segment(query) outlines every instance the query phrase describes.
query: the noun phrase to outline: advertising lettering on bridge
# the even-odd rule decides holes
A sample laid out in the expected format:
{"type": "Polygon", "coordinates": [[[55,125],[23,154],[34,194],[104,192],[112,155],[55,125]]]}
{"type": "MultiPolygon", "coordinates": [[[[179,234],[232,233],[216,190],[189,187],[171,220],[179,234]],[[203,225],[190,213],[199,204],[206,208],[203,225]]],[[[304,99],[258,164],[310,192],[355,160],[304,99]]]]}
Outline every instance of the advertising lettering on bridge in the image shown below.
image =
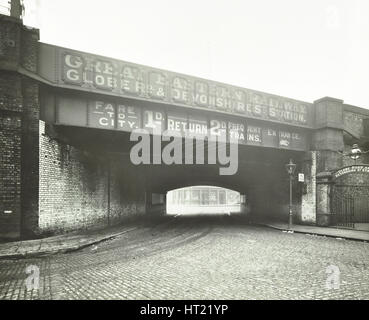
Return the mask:
{"type": "Polygon", "coordinates": [[[161,133],[166,130],[179,133],[185,137],[203,138],[213,136],[222,137],[229,141],[236,138],[240,144],[303,151],[307,150],[308,144],[308,137],[306,131],[298,128],[278,125],[272,123],[268,124],[257,120],[226,116],[221,116],[210,112],[204,113],[182,110],[173,110],[167,107],[153,108],[129,103],[83,99],[69,96],[57,96],[57,104],[53,107],[49,105],[44,107],[57,110],[52,117],[44,120],[53,122],[57,124],[131,132],[132,130],[142,128],[147,130],[151,133],[161,133]]]}
{"type": "Polygon", "coordinates": [[[40,43],[40,64],[39,73],[42,77],[55,83],[59,86],[147,101],[208,110],[223,113],[230,113],[243,117],[259,119],[308,128],[312,128],[312,104],[278,96],[198,78],[108,58],[40,43]],[[55,63],[54,67],[49,65],[55,63]]]}

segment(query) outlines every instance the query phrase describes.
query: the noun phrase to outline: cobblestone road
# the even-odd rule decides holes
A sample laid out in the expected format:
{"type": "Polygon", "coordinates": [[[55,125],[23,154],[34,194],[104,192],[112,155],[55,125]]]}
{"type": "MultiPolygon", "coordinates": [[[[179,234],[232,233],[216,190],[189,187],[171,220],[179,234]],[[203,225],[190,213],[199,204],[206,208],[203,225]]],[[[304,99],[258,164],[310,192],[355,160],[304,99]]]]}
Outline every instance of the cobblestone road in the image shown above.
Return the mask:
{"type": "Polygon", "coordinates": [[[176,218],[156,226],[148,226],[125,234],[112,240],[68,254],[61,254],[37,259],[7,260],[0,261],[0,299],[6,299],[369,299],[369,243],[299,234],[290,234],[267,228],[245,225],[231,217],[193,218],[176,218]],[[30,266],[37,266],[40,271],[39,289],[27,290],[25,282],[28,275],[25,270],[30,266]],[[333,265],[339,268],[339,288],[327,288],[327,267],[333,265]]]}

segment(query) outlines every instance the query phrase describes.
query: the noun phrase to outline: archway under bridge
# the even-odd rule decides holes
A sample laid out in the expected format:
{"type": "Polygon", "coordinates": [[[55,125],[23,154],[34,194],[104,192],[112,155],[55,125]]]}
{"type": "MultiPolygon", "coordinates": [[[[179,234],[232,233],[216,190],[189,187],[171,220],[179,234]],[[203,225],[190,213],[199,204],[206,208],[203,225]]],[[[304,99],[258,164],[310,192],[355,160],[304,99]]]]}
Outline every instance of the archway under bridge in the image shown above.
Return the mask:
{"type": "MultiPolygon", "coordinates": [[[[233,175],[220,175],[219,170],[223,165],[196,164],[168,165],[163,164],[133,165],[130,160],[129,152],[134,143],[129,140],[129,134],[124,132],[65,126],[53,126],[53,132],[48,133],[57,139],[77,148],[82,149],[89,153],[90,158],[111,165],[111,180],[117,178],[118,182],[111,186],[111,193],[126,192],[130,184],[137,185],[137,180],[141,175],[143,183],[138,191],[145,195],[147,213],[152,214],[163,214],[165,210],[165,196],[170,190],[197,185],[207,185],[230,189],[238,192],[242,195],[247,197],[249,214],[256,220],[260,218],[275,218],[286,219],[288,212],[288,176],[285,170],[285,165],[291,157],[299,166],[304,157],[304,152],[252,146],[239,145],[238,152],[238,171],[233,175]]],[[[300,188],[294,189],[294,202],[298,205],[300,188]]]]}
{"type": "MultiPolygon", "coordinates": [[[[248,213],[253,220],[274,218],[272,219],[286,219],[288,214],[289,188],[288,176],[285,169],[285,165],[291,157],[298,165],[297,171],[301,171],[304,155],[297,152],[290,152],[268,149],[262,149],[255,147],[240,147],[239,152],[239,161],[237,173],[233,175],[219,175],[219,165],[201,165],[141,166],[145,171],[148,183],[146,187],[149,192],[153,194],[162,195],[165,201],[165,196],[169,191],[181,188],[195,186],[215,186],[230,189],[238,192],[247,199],[247,206],[248,213]]],[[[300,203],[303,185],[295,180],[293,192],[293,201],[296,209],[300,203]]]]}

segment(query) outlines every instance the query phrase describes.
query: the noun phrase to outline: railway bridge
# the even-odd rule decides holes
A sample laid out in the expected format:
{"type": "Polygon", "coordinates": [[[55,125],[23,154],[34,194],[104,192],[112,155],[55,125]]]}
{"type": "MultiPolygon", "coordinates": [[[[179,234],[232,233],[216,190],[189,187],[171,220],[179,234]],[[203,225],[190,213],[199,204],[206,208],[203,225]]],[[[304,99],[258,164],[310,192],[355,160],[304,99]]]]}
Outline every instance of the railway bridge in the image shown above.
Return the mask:
{"type": "Polygon", "coordinates": [[[346,104],[340,99],[324,97],[313,102],[306,102],[137,64],[39,42],[39,30],[25,27],[19,19],[0,15],[0,144],[1,148],[0,169],[0,237],[13,238],[27,238],[84,228],[93,228],[116,224],[139,215],[157,215],[165,213],[165,196],[168,191],[185,186],[208,185],[224,187],[240,192],[250,208],[250,214],[256,219],[287,219],[289,202],[288,181],[285,165],[291,158],[297,165],[296,174],[300,173],[300,180],[294,179],[293,194],[293,213],[295,222],[308,224],[329,225],[337,223],[337,216],[343,207],[338,205],[342,199],[356,195],[362,198],[369,194],[368,157],[363,154],[357,161],[345,156],[355,143],[363,150],[369,149],[369,110],[346,104]],[[182,144],[176,151],[194,150],[193,137],[202,142],[203,157],[187,160],[182,154],[177,158],[169,152],[173,164],[163,163],[164,150],[173,140],[163,138],[168,131],[177,133],[182,144]],[[147,132],[149,137],[149,162],[137,163],[132,162],[132,150],[138,144],[130,138],[133,132],[147,132]],[[220,174],[220,169],[232,165],[233,159],[238,161],[232,173],[220,174]],[[229,156],[236,140],[237,157],[229,156]],[[224,141],[224,146],[212,144],[213,138],[224,141]],[[164,143],[157,151],[153,146],[157,140],[164,143]],[[220,161],[221,151],[228,162],[220,161]],[[210,158],[211,154],[219,155],[217,159],[210,158]]]}

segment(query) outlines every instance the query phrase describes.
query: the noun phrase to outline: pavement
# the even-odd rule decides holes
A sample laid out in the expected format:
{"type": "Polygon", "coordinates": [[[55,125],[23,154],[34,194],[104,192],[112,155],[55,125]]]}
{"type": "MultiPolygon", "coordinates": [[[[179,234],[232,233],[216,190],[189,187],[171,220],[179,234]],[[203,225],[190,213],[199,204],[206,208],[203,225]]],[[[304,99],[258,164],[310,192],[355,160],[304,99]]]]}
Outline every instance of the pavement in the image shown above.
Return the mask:
{"type": "MultiPolygon", "coordinates": [[[[18,241],[0,244],[0,259],[4,259],[27,258],[74,251],[114,238],[128,232],[138,229],[142,224],[136,222],[135,224],[122,225],[103,229],[80,232],[74,232],[56,236],[32,240],[18,241]]],[[[310,234],[322,236],[353,240],[365,241],[369,241],[369,232],[349,229],[342,229],[330,227],[323,227],[299,225],[293,225],[290,231],[298,233],[310,234]]],[[[279,222],[258,222],[257,224],[288,232],[288,224],[279,222]]]]}
{"type": "MultiPolygon", "coordinates": [[[[13,259],[28,258],[46,255],[69,252],[77,250],[112,239],[125,233],[133,231],[143,226],[148,223],[152,223],[152,218],[147,221],[138,220],[127,222],[126,225],[119,225],[102,229],[80,231],[70,232],[65,234],[31,240],[15,241],[4,243],[0,243],[0,259],[13,259]]],[[[157,219],[157,223],[159,223],[161,219],[157,219]]]]}
{"type": "Polygon", "coordinates": [[[351,229],[332,227],[323,227],[303,225],[293,225],[289,231],[288,224],[280,222],[260,222],[257,224],[262,225],[279,230],[286,231],[286,232],[291,231],[298,233],[310,234],[315,235],[321,236],[332,237],[342,239],[354,240],[363,241],[369,241],[369,231],[364,231],[351,229]]]}

